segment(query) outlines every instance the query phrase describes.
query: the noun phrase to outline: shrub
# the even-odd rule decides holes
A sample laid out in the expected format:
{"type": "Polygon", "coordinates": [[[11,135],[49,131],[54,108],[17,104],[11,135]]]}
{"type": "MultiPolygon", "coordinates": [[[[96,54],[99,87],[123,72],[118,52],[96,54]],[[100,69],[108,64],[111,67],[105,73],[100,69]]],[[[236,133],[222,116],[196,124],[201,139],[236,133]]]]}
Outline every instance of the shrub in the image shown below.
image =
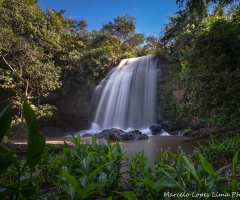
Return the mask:
{"type": "Polygon", "coordinates": [[[221,140],[217,140],[216,138],[211,135],[212,140],[208,142],[208,145],[199,145],[198,149],[195,150],[198,151],[202,152],[205,157],[212,162],[215,162],[222,158],[231,159],[240,149],[240,138],[238,133],[237,135],[230,137],[226,137],[221,140]]]}

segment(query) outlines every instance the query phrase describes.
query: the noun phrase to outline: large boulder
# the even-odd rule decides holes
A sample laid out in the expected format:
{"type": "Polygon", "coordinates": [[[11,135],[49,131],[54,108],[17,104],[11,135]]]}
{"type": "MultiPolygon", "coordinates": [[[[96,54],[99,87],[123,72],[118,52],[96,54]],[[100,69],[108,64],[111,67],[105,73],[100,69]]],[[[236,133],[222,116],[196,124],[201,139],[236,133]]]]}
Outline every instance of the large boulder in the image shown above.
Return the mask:
{"type": "Polygon", "coordinates": [[[158,124],[154,124],[156,125],[152,125],[149,127],[150,131],[151,129],[152,135],[156,135],[160,134],[162,129],[160,125],[158,124]]]}
{"type": "Polygon", "coordinates": [[[159,123],[162,129],[163,129],[167,132],[171,134],[171,132],[174,132],[179,131],[184,129],[184,127],[180,124],[170,120],[161,120],[159,123]]]}
{"type": "Polygon", "coordinates": [[[109,140],[112,141],[118,141],[122,140],[124,141],[129,140],[133,140],[148,139],[148,136],[146,134],[142,134],[139,130],[129,131],[131,132],[126,132],[120,129],[114,128],[110,128],[112,129],[106,129],[101,132],[94,135],[99,139],[107,139],[108,136],[109,138],[109,140]]]}

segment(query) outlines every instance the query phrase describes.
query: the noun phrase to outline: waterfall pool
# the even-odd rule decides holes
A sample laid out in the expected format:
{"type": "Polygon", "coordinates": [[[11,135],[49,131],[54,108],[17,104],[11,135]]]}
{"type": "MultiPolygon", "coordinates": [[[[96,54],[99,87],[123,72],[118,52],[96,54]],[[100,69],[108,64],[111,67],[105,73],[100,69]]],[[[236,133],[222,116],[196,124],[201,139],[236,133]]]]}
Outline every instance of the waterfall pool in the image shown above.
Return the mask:
{"type": "MultiPolygon", "coordinates": [[[[159,154],[161,153],[161,150],[166,150],[170,148],[170,152],[176,153],[178,149],[179,146],[181,146],[185,153],[189,154],[193,153],[193,146],[198,146],[198,142],[203,143],[206,141],[204,140],[200,140],[192,142],[184,142],[184,140],[190,139],[189,137],[179,136],[149,136],[149,139],[140,140],[124,141],[120,143],[120,146],[125,150],[123,151],[127,151],[129,155],[132,153],[136,153],[144,149],[145,153],[145,155],[150,155],[150,158],[154,160],[156,159],[156,153],[159,154]]],[[[67,143],[71,143],[72,137],[56,137],[52,138],[46,138],[46,143],[57,144],[63,144],[65,140],[67,143]]],[[[91,138],[89,137],[87,138],[82,138],[82,142],[86,143],[87,142],[91,143],[91,138]]],[[[25,141],[17,140],[19,141],[12,141],[15,143],[26,143],[26,139],[25,141]]],[[[106,140],[102,140],[100,141],[106,142],[106,140]]],[[[112,144],[115,142],[111,142],[112,144]]]]}

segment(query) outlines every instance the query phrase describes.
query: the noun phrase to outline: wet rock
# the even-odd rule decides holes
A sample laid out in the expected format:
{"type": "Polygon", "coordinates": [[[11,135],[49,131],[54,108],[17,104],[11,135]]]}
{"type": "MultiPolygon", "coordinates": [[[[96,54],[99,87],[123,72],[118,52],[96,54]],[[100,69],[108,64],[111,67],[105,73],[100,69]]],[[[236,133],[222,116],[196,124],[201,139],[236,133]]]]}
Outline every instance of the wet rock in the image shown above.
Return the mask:
{"type": "Polygon", "coordinates": [[[156,135],[160,134],[162,129],[160,125],[156,124],[157,125],[152,125],[148,128],[152,131],[152,135],[156,135]]]}
{"type": "Polygon", "coordinates": [[[81,136],[82,138],[91,137],[93,135],[91,134],[86,134],[88,133],[84,134],[81,136]]]}
{"type": "Polygon", "coordinates": [[[102,132],[95,134],[95,136],[99,139],[107,139],[108,135],[109,136],[110,141],[111,140],[110,138],[112,138],[114,140],[115,135],[118,135],[126,133],[120,129],[114,128],[111,129],[107,129],[102,131],[102,132]]]}
{"type": "Polygon", "coordinates": [[[180,131],[178,130],[183,130],[184,128],[182,125],[170,120],[162,120],[158,123],[160,123],[162,129],[166,130],[165,131],[170,133],[171,132],[180,131]]]}
{"type": "Polygon", "coordinates": [[[127,132],[125,138],[125,140],[137,140],[144,139],[148,139],[148,136],[146,134],[142,134],[139,130],[135,130],[133,131],[127,132]]]}
{"type": "Polygon", "coordinates": [[[183,131],[172,131],[168,133],[171,135],[183,135],[183,131]]]}
{"type": "Polygon", "coordinates": [[[109,138],[109,140],[112,141],[118,141],[122,140],[124,141],[129,140],[133,140],[148,139],[148,136],[146,134],[142,134],[139,130],[129,131],[131,132],[126,132],[120,129],[113,128],[111,129],[106,129],[101,132],[94,135],[99,139],[107,139],[108,136],[109,138]]]}

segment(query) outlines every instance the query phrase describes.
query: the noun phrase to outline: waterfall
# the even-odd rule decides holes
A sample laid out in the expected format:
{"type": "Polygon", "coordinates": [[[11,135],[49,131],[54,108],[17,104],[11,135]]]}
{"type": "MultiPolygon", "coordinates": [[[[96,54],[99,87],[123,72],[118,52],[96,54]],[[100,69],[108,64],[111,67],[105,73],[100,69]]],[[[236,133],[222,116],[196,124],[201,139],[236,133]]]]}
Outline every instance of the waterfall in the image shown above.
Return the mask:
{"type": "Polygon", "coordinates": [[[96,88],[93,95],[93,104],[94,112],[93,129],[96,129],[96,125],[100,131],[109,128],[119,128],[123,130],[132,129],[146,129],[151,125],[156,123],[157,115],[156,111],[157,77],[157,62],[152,55],[144,56],[143,57],[126,59],[122,60],[117,67],[113,68],[106,77],[96,88]]]}

